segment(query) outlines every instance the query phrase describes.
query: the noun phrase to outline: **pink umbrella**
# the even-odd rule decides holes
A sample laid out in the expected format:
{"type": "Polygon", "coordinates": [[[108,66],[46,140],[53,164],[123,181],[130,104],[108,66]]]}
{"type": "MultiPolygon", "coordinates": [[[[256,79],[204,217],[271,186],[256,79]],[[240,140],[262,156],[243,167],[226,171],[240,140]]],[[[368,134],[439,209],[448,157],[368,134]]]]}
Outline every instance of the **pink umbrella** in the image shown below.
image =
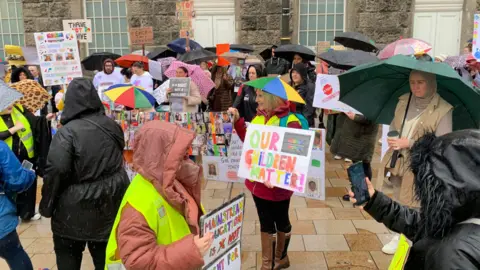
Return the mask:
{"type": "Polygon", "coordinates": [[[207,98],[208,94],[211,89],[215,87],[215,84],[205,73],[198,65],[192,65],[188,64],[178,61],[173,61],[168,69],[163,73],[169,78],[176,77],[176,70],[180,67],[184,67],[188,70],[188,74],[192,81],[198,86],[200,93],[202,97],[207,98]]]}
{"type": "Polygon", "coordinates": [[[428,43],[424,41],[418,39],[410,38],[405,39],[401,39],[389,44],[382,50],[378,53],[378,58],[382,59],[386,59],[398,54],[407,55],[413,55],[422,54],[426,53],[432,49],[432,46],[428,43]]]}

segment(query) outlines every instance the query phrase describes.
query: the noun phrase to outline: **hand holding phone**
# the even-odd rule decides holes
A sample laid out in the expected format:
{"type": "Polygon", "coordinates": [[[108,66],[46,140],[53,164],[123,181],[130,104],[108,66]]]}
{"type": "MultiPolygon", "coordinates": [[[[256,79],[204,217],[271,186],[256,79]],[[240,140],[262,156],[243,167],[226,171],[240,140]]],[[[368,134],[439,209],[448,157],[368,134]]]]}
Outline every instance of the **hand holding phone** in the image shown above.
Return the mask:
{"type": "Polygon", "coordinates": [[[351,183],[352,189],[356,202],[354,202],[354,205],[362,205],[367,202],[370,198],[369,190],[367,184],[365,180],[365,174],[362,162],[357,162],[349,167],[347,170],[349,179],[351,183]]]}

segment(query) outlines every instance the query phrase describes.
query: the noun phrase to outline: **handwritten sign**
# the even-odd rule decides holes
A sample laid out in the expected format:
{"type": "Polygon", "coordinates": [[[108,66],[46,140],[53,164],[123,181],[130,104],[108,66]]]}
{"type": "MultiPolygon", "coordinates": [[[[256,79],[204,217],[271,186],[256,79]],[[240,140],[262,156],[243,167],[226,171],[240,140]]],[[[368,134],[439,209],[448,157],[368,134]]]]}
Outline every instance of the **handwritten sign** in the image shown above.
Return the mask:
{"type": "Polygon", "coordinates": [[[222,258],[226,251],[235,245],[240,242],[242,230],[244,214],[245,194],[241,194],[213,211],[201,217],[200,221],[201,235],[202,236],[211,231],[214,235],[214,241],[204,257],[205,267],[204,269],[208,269],[212,262],[217,261],[222,258]]]}
{"type": "Polygon", "coordinates": [[[233,182],[242,182],[246,179],[238,177],[238,172],[242,150],[243,144],[242,142],[236,133],[233,133],[231,137],[230,144],[228,150],[228,157],[210,156],[202,155],[202,161],[203,171],[205,179],[218,181],[233,182]]]}
{"type": "Polygon", "coordinates": [[[91,20],[89,19],[78,19],[74,20],[63,20],[63,30],[68,32],[72,31],[76,33],[77,35],[77,40],[81,43],[88,43],[92,42],[92,33],[91,20]]]}
{"type": "Polygon", "coordinates": [[[179,22],[180,33],[180,37],[183,38],[189,37],[190,38],[194,38],[193,31],[192,23],[192,19],[194,14],[193,3],[193,1],[177,1],[176,6],[176,15],[179,22]]]}
{"type": "Polygon", "coordinates": [[[40,64],[44,85],[45,86],[68,84],[76,77],[83,77],[82,72],[78,48],[76,33],[72,32],[61,31],[59,32],[48,32],[36,33],[34,34],[38,56],[40,64]]]}
{"type": "Polygon", "coordinates": [[[339,101],[340,93],[340,86],[339,81],[337,76],[333,75],[318,74],[317,76],[315,93],[314,97],[313,106],[317,108],[328,109],[341,112],[353,112],[357,114],[362,114],[350,106],[344,103],[339,101]]]}
{"type": "Polygon", "coordinates": [[[209,267],[203,269],[208,270],[240,270],[241,268],[241,251],[240,242],[237,242],[236,244],[221,257],[215,261],[211,263],[209,267]]]}
{"type": "Polygon", "coordinates": [[[169,79],[170,83],[169,85],[172,90],[171,94],[171,97],[184,97],[189,96],[190,92],[190,86],[191,80],[188,76],[187,78],[173,78],[169,79]]]}
{"type": "Polygon", "coordinates": [[[325,200],[325,137],[326,133],[325,129],[309,129],[315,132],[315,137],[308,170],[308,174],[305,193],[300,193],[296,192],[295,195],[309,198],[317,200],[325,200]]]}
{"type": "Polygon", "coordinates": [[[309,163],[314,139],[314,132],[309,130],[291,129],[282,127],[258,125],[250,124],[247,129],[246,140],[244,141],[243,148],[238,175],[259,182],[268,182],[277,187],[301,193],[304,193],[307,180],[309,163]]]}
{"type": "Polygon", "coordinates": [[[403,233],[400,237],[397,249],[394,255],[388,270],[400,270],[404,269],[405,264],[407,260],[410,250],[410,245],[407,240],[403,233]]]}
{"type": "Polygon", "coordinates": [[[130,40],[132,45],[139,45],[152,44],[153,42],[153,28],[151,27],[143,27],[141,28],[130,28],[129,30],[130,36],[130,40]]]}

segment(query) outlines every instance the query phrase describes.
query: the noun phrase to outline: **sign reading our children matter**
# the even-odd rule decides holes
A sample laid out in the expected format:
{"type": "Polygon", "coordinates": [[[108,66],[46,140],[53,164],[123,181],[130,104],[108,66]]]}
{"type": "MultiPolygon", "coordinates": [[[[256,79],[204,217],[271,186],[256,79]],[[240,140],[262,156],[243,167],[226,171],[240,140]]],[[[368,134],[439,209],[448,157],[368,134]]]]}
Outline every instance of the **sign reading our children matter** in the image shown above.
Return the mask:
{"type": "Polygon", "coordinates": [[[214,240],[211,246],[204,256],[204,261],[205,263],[203,269],[219,269],[240,270],[240,260],[238,256],[240,254],[240,247],[238,244],[237,249],[234,248],[240,241],[242,233],[245,199],[245,194],[241,194],[213,211],[201,217],[200,222],[200,229],[202,238],[207,233],[212,232],[214,240]],[[230,254],[229,258],[225,258],[226,254],[230,254]],[[216,267],[219,265],[224,266],[220,268],[216,267]],[[232,262],[234,261],[239,261],[234,264],[232,262]],[[233,266],[238,265],[238,267],[233,266]]]}
{"type": "Polygon", "coordinates": [[[269,182],[274,186],[300,193],[304,193],[307,180],[309,165],[314,138],[314,131],[279,127],[249,124],[245,138],[238,175],[241,177],[260,182],[269,182]]]}

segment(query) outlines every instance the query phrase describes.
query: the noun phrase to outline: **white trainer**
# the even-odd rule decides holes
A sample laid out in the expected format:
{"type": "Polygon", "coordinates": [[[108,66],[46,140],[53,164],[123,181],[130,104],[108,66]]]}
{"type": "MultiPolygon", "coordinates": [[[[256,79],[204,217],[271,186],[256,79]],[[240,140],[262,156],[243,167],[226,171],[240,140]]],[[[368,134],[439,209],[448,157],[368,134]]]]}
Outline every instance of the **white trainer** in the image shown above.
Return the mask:
{"type": "Polygon", "coordinates": [[[31,221],[33,221],[40,220],[42,217],[40,213],[36,213],[31,219],[31,221]]]}
{"type": "Polygon", "coordinates": [[[334,158],[336,160],[340,160],[343,158],[341,156],[335,155],[334,158]]]}
{"type": "Polygon", "coordinates": [[[396,251],[398,247],[399,241],[399,235],[397,234],[395,234],[391,241],[382,248],[382,252],[383,252],[386,254],[391,255],[395,254],[396,251]]]}

